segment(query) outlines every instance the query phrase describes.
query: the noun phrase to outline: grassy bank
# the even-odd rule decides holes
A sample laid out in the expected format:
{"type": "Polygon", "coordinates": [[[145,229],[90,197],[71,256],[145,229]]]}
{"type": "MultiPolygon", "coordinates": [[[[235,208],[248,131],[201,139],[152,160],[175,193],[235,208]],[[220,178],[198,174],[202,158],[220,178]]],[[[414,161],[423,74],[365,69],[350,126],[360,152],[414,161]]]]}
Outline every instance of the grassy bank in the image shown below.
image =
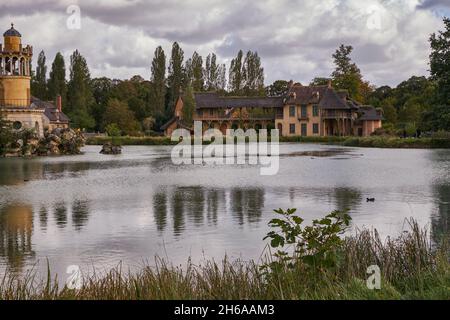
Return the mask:
{"type": "MultiPolygon", "coordinates": [[[[450,139],[446,138],[404,138],[379,136],[363,137],[317,137],[309,136],[311,137],[292,136],[294,137],[280,137],[280,142],[297,143],[321,143],[325,144],[346,146],[359,147],[388,148],[450,148],[450,139]]],[[[125,136],[114,138],[116,143],[123,145],[174,145],[178,143],[172,142],[170,138],[166,137],[136,137],[125,136]]],[[[107,137],[92,137],[87,139],[86,145],[102,145],[107,142],[111,142],[111,138],[107,137]]]]}
{"type": "MultiPolygon", "coordinates": [[[[77,290],[59,287],[55,278],[37,281],[32,274],[20,279],[7,274],[0,282],[0,299],[237,299],[435,299],[450,300],[450,271],[448,247],[442,246],[438,249],[433,249],[426,232],[422,230],[412,221],[410,231],[401,234],[398,238],[381,241],[376,231],[364,231],[343,240],[338,245],[328,246],[333,237],[336,224],[326,217],[320,221],[320,232],[316,225],[313,229],[303,228],[305,234],[328,234],[327,242],[322,242],[315,254],[322,254],[321,249],[326,248],[325,255],[315,261],[313,265],[309,264],[311,252],[296,257],[295,261],[283,258],[272,252],[267,250],[261,261],[234,261],[224,258],[222,262],[206,261],[198,266],[189,261],[183,268],[173,266],[158,258],[153,266],[144,267],[137,273],[126,272],[118,267],[104,274],[84,278],[83,286],[77,290]],[[371,265],[378,265],[381,271],[381,290],[371,290],[366,286],[367,269],[371,265]],[[337,257],[336,263],[328,264],[330,257],[337,257]]],[[[312,240],[308,245],[314,245],[312,240]]]]}

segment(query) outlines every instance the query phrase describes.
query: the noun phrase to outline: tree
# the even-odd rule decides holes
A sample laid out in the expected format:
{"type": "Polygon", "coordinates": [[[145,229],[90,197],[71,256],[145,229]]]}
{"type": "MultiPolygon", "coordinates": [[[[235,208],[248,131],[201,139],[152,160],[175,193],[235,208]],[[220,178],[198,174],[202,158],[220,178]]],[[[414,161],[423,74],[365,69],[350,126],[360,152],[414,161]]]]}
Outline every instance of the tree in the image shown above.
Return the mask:
{"type": "Polygon", "coordinates": [[[397,109],[394,107],[395,99],[391,97],[383,100],[381,107],[383,111],[383,115],[386,121],[387,122],[395,125],[397,122],[397,109]]]}
{"type": "Polygon", "coordinates": [[[215,79],[214,86],[214,87],[216,91],[224,93],[226,89],[226,65],[224,64],[220,64],[222,65],[219,65],[217,73],[218,73],[217,79],[215,79]]]}
{"type": "Polygon", "coordinates": [[[207,55],[205,66],[205,75],[206,89],[209,91],[214,91],[218,89],[217,87],[219,75],[219,68],[216,61],[217,58],[215,53],[214,53],[207,55]]]}
{"type": "Polygon", "coordinates": [[[310,83],[309,85],[312,86],[319,86],[328,85],[328,84],[331,79],[324,77],[315,77],[310,83]]]}
{"type": "Polygon", "coordinates": [[[185,79],[185,71],[183,67],[184,53],[183,51],[177,42],[174,42],[172,47],[171,60],[170,58],[169,71],[168,81],[169,91],[169,103],[167,112],[166,116],[171,116],[177,99],[180,94],[180,90],[184,89],[185,79]]]}
{"type": "Polygon", "coordinates": [[[164,51],[160,45],[155,51],[153,60],[152,61],[151,69],[152,77],[151,75],[152,87],[152,95],[153,105],[152,105],[156,119],[160,119],[163,115],[165,110],[166,81],[166,57],[164,51]]]}
{"type": "Polygon", "coordinates": [[[182,113],[183,121],[188,124],[191,125],[193,122],[193,116],[195,109],[195,104],[194,93],[193,88],[189,85],[188,85],[185,93],[183,96],[183,108],[182,113]]]}
{"type": "Polygon", "coordinates": [[[93,106],[91,111],[96,123],[95,130],[102,130],[102,118],[104,113],[106,109],[107,104],[114,86],[113,80],[105,77],[100,78],[96,78],[92,79],[90,86],[92,91],[95,102],[93,106]]]}
{"type": "Polygon", "coordinates": [[[204,79],[203,77],[204,73],[203,64],[203,60],[201,56],[196,52],[195,51],[192,57],[192,72],[193,76],[192,87],[193,91],[197,92],[205,90],[204,89],[204,79]]]}
{"type": "Polygon", "coordinates": [[[244,61],[243,69],[244,89],[244,94],[247,96],[255,96],[264,94],[264,70],[261,65],[261,61],[259,56],[257,52],[248,51],[246,57],[244,61]]]}
{"type": "Polygon", "coordinates": [[[239,95],[243,94],[242,93],[243,88],[244,84],[243,71],[243,54],[242,50],[240,50],[235,58],[231,60],[229,72],[229,90],[230,94],[239,95]]]}
{"type": "Polygon", "coordinates": [[[114,124],[120,129],[122,133],[129,135],[134,135],[140,129],[139,124],[136,120],[133,113],[129,109],[126,103],[121,101],[117,99],[110,99],[107,106],[104,116],[103,124],[105,128],[109,125],[114,124]]]}
{"type": "Polygon", "coordinates": [[[10,122],[5,119],[3,115],[2,110],[0,110],[0,155],[2,155],[5,153],[8,146],[13,140],[13,134],[10,122]]]}
{"type": "Polygon", "coordinates": [[[430,63],[431,78],[437,82],[437,98],[438,104],[450,105],[450,18],[443,18],[445,29],[444,31],[439,31],[438,34],[434,33],[431,35],[429,41],[431,46],[430,63]]]}
{"type": "Polygon", "coordinates": [[[267,87],[266,88],[266,95],[269,96],[274,97],[281,96],[286,95],[289,89],[289,82],[285,80],[276,80],[274,83],[267,87]]]}
{"type": "Polygon", "coordinates": [[[90,73],[85,58],[80,54],[78,50],[75,51],[70,58],[71,62],[70,69],[70,78],[68,88],[68,113],[74,127],[89,129],[94,128],[95,122],[93,118],[90,114],[90,109],[94,102],[93,96],[91,91],[90,82],[90,73]]]}
{"type": "Polygon", "coordinates": [[[340,46],[332,56],[336,67],[331,76],[332,78],[334,87],[338,89],[343,89],[348,91],[350,97],[358,101],[362,100],[361,90],[362,76],[360,70],[355,63],[351,61],[350,55],[353,49],[353,46],[346,46],[342,44],[340,46]]]}
{"type": "Polygon", "coordinates": [[[55,57],[52,66],[49,77],[48,86],[48,94],[49,98],[55,101],[57,96],[60,95],[62,100],[63,110],[65,110],[67,101],[67,91],[66,74],[65,63],[63,55],[59,51],[55,57]]]}
{"type": "Polygon", "coordinates": [[[33,95],[40,99],[44,100],[48,100],[47,83],[47,72],[46,59],[44,51],[41,51],[38,57],[36,71],[35,75],[32,80],[31,85],[31,90],[33,95]]]}

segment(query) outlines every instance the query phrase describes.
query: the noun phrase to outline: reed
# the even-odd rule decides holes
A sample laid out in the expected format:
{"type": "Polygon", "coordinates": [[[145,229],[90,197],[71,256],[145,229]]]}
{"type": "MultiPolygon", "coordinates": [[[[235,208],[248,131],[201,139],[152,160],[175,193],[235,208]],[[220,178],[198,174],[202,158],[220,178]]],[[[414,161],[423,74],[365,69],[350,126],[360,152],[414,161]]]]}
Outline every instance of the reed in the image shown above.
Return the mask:
{"type": "Polygon", "coordinates": [[[31,271],[21,277],[7,273],[0,279],[0,299],[13,300],[32,299],[131,300],[203,299],[330,299],[450,299],[450,259],[448,238],[438,246],[433,246],[426,231],[420,228],[415,221],[409,220],[409,230],[394,238],[381,239],[376,230],[362,230],[351,236],[345,238],[342,245],[342,260],[335,269],[313,270],[302,263],[295,263],[294,267],[273,269],[269,272],[260,266],[266,265],[274,259],[271,249],[267,248],[259,261],[231,260],[225,257],[219,262],[212,260],[205,261],[201,264],[195,264],[189,259],[184,267],[175,266],[163,259],[156,257],[154,264],[147,264],[138,272],[124,271],[122,264],[104,273],[97,272],[83,278],[82,287],[78,290],[60,287],[57,276],[52,276],[49,267],[45,279],[39,278],[36,272],[31,271]],[[380,290],[371,290],[366,287],[367,267],[375,264],[381,268],[382,285],[380,290]]]}

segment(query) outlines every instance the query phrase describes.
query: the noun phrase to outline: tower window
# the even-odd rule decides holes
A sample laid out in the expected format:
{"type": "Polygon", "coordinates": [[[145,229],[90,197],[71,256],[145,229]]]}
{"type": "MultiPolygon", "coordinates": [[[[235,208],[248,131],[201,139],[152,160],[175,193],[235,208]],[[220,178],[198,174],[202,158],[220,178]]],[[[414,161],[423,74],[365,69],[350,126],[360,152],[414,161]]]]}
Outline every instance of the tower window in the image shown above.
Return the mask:
{"type": "Polygon", "coordinates": [[[16,130],[18,130],[22,128],[22,123],[20,121],[17,121],[13,122],[13,128],[16,130]]]}

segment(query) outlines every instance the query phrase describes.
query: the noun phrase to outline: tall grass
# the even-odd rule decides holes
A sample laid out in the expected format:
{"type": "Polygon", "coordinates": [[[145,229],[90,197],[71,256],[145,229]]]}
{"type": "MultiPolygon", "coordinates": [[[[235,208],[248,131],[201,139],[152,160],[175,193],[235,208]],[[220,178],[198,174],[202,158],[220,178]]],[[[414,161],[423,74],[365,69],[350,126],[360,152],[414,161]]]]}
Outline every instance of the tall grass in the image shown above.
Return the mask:
{"type": "Polygon", "coordinates": [[[154,264],[145,266],[138,272],[125,271],[119,266],[103,274],[99,273],[84,277],[82,287],[77,290],[59,286],[57,277],[52,277],[49,270],[46,279],[38,279],[36,273],[30,272],[20,278],[6,273],[0,282],[0,299],[106,299],[110,300],[139,299],[313,299],[450,299],[450,270],[448,241],[436,248],[433,247],[426,232],[418,227],[416,222],[410,221],[411,229],[394,239],[382,241],[376,231],[364,230],[344,239],[342,263],[336,270],[312,270],[301,263],[295,264],[295,268],[285,268],[270,272],[261,268],[261,264],[270,262],[272,256],[268,248],[260,262],[235,260],[231,261],[226,257],[220,262],[209,260],[198,266],[189,259],[185,267],[175,266],[157,257],[154,264]],[[381,268],[382,285],[380,290],[369,290],[365,283],[367,267],[375,264],[381,268]]]}

